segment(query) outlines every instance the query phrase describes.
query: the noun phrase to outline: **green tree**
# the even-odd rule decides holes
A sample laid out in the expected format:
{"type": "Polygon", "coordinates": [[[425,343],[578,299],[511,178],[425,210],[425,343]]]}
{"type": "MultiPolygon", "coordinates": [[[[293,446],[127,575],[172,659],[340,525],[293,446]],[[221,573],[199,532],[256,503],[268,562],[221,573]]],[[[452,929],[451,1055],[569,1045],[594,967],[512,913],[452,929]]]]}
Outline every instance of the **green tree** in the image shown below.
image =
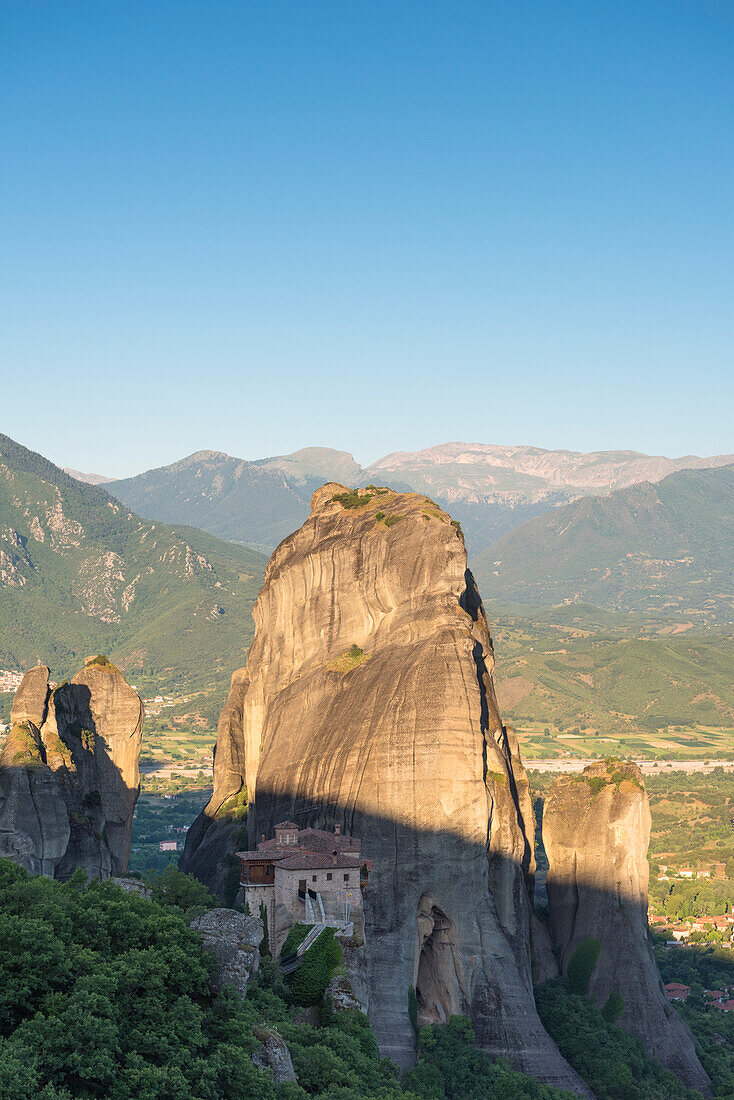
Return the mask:
{"type": "Polygon", "coordinates": [[[599,959],[601,951],[601,942],[593,938],[587,938],[579,944],[570,957],[567,971],[569,983],[574,992],[582,996],[587,996],[590,979],[599,959]]]}

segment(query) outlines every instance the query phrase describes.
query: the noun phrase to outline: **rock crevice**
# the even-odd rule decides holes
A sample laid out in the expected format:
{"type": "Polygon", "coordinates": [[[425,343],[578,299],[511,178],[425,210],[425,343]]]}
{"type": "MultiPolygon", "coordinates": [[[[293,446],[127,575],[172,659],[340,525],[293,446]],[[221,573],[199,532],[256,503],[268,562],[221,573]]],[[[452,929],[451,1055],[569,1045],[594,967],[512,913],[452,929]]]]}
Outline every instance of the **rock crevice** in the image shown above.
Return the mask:
{"type": "Polygon", "coordinates": [[[588,993],[599,1008],[603,1008],[612,992],[622,997],[624,1008],[616,1023],[639,1037],[648,1053],[679,1076],[688,1085],[710,1095],[710,1082],[698,1059],[690,1030],[678,1013],[666,1002],[648,931],[647,910],[649,866],[646,858],[652,821],[642,775],[636,764],[609,760],[589,765],[581,775],[559,777],[551,787],[544,806],[542,836],[549,863],[547,882],[551,934],[557,950],[561,972],[566,974],[575,952],[588,940],[596,940],[601,946],[600,956],[590,975],[588,993]]]}
{"type": "Polygon", "coordinates": [[[310,519],[274,551],[253,613],[257,629],[245,669],[235,675],[219,729],[212,801],[188,837],[183,865],[217,888],[232,818],[227,809],[240,791],[247,790],[249,847],[284,819],[359,836],[372,869],[364,898],[366,975],[370,1016],[382,1053],[405,1065],[414,1058],[414,1035],[409,1016],[409,990],[418,988],[426,1018],[461,1010],[472,1016],[480,1043],[493,1055],[509,1057],[517,1067],[547,1082],[585,1095],[587,1089],[561,1057],[534,1010],[530,968],[528,883],[532,877],[532,803],[514,735],[502,725],[493,685],[494,654],[486,617],[467,562],[463,538],[448,516],[423,496],[377,489],[354,492],[330,483],[314,493],[310,519]],[[418,926],[428,922],[433,926],[421,942],[418,926]]]}
{"type": "Polygon", "coordinates": [[[26,673],[14,699],[11,714],[11,730],[0,756],[0,853],[23,865],[30,872],[67,880],[76,868],[83,868],[91,877],[104,878],[124,872],[129,862],[132,818],[139,791],[139,758],[142,735],[143,707],[140,699],[116,668],[103,658],[92,658],[73,679],[52,691],[49,686],[49,668],[40,665],[26,673]]]}

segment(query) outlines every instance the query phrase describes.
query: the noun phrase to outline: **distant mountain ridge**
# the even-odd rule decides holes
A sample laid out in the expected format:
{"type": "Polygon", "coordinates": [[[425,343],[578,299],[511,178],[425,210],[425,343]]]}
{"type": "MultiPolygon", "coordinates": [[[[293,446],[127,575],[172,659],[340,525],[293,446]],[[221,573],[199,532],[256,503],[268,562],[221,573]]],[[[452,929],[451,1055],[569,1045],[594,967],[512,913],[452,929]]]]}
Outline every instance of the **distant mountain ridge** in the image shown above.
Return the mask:
{"type": "Polygon", "coordinates": [[[180,531],[162,524],[148,522],[112,498],[103,488],[78,481],[39,455],[0,434],[0,666],[23,668],[42,660],[63,675],[73,670],[91,652],[104,652],[135,678],[155,675],[161,688],[216,684],[232,670],[227,661],[241,662],[243,633],[252,635],[251,610],[267,561],[253,550],[225,543],[192,528],[180,531]]]}
{"type": "Polygon", "coordinates": [[[690,455],[674,459],[663,456],[651,456],[633,451],[603,451],[586,453],[566,450],[550,450],[529,446],[506,446],[458,442],[439,445],[416,452],[397,452],[381,459],[366,469],[369,474],[395,473],[424,491],[457,499],[485,499],[496,493],[546,493],[552,490],[565,490],[575,495],[606,492],[644,481],[656,482],[678,470],[726,465],[734,462],[734,454],[705,457],[690,455]]]}
{"type": "Polygon", "coordinates": [[[63,472],[80,481],[88,484],[97,485],[107,484],[114,479],[95,473],[87,473],[69,468],[64,467],[63,472]]]}
{"type": "Polygon", "coordinates": [[[351,454],[322,447],[308,447],[289,454],[259,460],[255,463],[269,469],[276,469],[283,472],[291,482],[302,483],[318,480],[324,481],[336,481],[348,484],[360,479],[364,472],[362,467],[356,462],[351,454]]]}
{"type": "Polygon", "coordinates": [[[213,451],[200,451],[170,465],[107,484],[110,493],[148,519],[198,526],[221,538],[241,542],[268,553],[308,516],[311,495],[319,485],[331,480],[362,487],[373,481],[401,491],[412,489],[425,493],[450,509],[463,526],[471,555],[476,555],[501,536],[530,519],[586,495],[606,493],[643,481],[656,482],[682,468],[712,468],[734,462],[734,455],[670,458],[627,451],[591,452],[554,451],[528,446],[447,443],[416,452],[395,452],[364,468],[349,453],[322,447],[305,448],[291,454],[250,461],[213,451]]]}
{"type": "Polygon", "coordinates": [[[111,482],[107,488],[116,498],[148,519],[199,527],[221,538],[243,543],[269,553],[285,535],[300,525],[310,494],[307,482],[291,483],[279,467],[237,459],[220,452],[200,451],[168,466],[151,470],[132,478],[111,482]]]}
{"type": "Polygon", "coordinates": [[[586,497],[526,522],[479,553],[472,564],[484,599],[541,604],[584,602],[613,610],[691,615],[710,623],[731,622],[734,614],[734,465],[677,471],[655,484],[645,482],[602,496],[586,497]]]}

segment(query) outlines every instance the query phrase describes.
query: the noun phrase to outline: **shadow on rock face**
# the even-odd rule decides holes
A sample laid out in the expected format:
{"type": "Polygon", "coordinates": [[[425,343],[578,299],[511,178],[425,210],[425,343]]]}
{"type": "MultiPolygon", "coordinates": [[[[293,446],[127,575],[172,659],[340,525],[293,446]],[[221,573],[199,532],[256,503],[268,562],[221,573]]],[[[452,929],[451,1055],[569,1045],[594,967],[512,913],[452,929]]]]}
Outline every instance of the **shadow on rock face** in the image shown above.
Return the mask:
{"type": "Polygon", "coordinates": [[[132,818],[140,787],[138,762],[142,737],[143,710],[141,701],[118,670],[105,659],[95,658],[69,682],[52,691],[49,687],[49,670],[44,665],[27,672],[17,692],[11,714],[12,730],[0,757],[0,852],[30,870],[65,881],[79,867],[96,879],[124,872],[129,862],[132,818]]]}
{"type": "MultiPolygon", "coordinates": [[[[502,723],[493,686],[494,653],[490,631],[457,524],[428,498],[371,487],[362,493],[331,483],[314,493],[311,517],[272,555],[253,614],[256,629],[246,668],[235,674],[218,732],[213,798],[188,835],[182,866],[216,888],[239,822],[251,850],[283,820],[358,837],[372,867],[363,900],[369,1014],[382,1053],[403,1066],[413,1062],[415,1044],[408,1003],[415,1003],[420,1020],[442,1020],[459,1011],[471,1015],[479,1044],[493,1056],[508,1057],[518,1069],[551,1085],[587,1095],[589,1091],[560,1055],[538,1018],[533,994],[531,922],[535,932],[537,969],[547,973],[553,956],[544,926],[532,921],[534,818],[529,786],[513,732],[502,723]]],[[[602,943],[619,968],[634,966],[649,948],[641,933],[637,953],[624,958],[619,938],[602,943]]],[[[306,885],[295,882],[291,918],[305,918],[306,885]]],[[[679,1065],[696,1084],[704,1077],[689,1043],[690,1057],[679,1065]]]]}

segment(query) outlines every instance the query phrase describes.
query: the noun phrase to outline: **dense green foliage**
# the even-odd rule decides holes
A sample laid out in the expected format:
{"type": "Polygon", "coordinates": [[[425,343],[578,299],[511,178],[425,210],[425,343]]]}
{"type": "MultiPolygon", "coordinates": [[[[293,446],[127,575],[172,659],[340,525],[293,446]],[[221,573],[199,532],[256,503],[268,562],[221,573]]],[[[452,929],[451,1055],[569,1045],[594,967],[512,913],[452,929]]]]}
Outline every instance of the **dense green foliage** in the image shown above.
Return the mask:
{"type": "Polygon", "coordinates": [[[570,957],[567,970],[569,984],[573,992],[581,996],[587,995],[591,977],[600,957],[601,949],[601,943],[597,939],[587,938],[579,944],[570,957]]]}
{"type": "Polygon", "coordinates": [[[213,997],[208,984],[216,965],[188,924],[191,915],[214,902],[201,886],[173,869],[150,881],[153,901],[124,893],[115,883],[87,883],[80,872],[66,885],[31,876],[7,861],[0,861],[0,1097],[4,1100],[302,1100],[390,1100],[401,1096],[405,1100],[560,1100],[564,1095],[490,1060],[475,1048],[469,1022],[456,1018],[446,1028],[421,1030],[418,1066],[401,1086],[397,1067],[379,1057],[369,1022],[361,1013],[324,1011],[320,1028],[297,1022],[298,1009],[288,1006],[278,963],[264,958],[257,978],[250,981],[246,1002],[229,989],[213,997]],[[275,1030],[286,1040],[299,1082],[276,1085],[271,1074],[255,1068],[249,1059],[266,1032],[275,1030]]]}
{"type": "Polygon", "coordinates": [[[686,1003],[679,1003],[676,1007],[693,1031],[699,1058],[712,1080],[716,1097],[731,1098],[734,1094],[734,1013],[724,1012],[708,1004],[703,990],[724,990],[734,987],[734,951],[724,947],[670,948],[659,942],[655,948],[655,957],[664,982],[680,982],[690,986],[691,992],[686,1003]]]}
{"type": "Polygon", "coordinates": [[[429,1100],[520,1100],[524,1098],[539,1100],[564,1097],[571,1098],[570,1093],[553,1089],[516,1072],[504,1061],[494,1062],[474,1045],[475,1037],[471,1023],[467,1018],[456,1016],[444,1027],[421,1028],[418,1036],[419,1063],[416,1068],[407,1072],[403,1081],[404,1087],[429,1100]]]}
{"type": "Polygon", "coordinates": [[[306,937],[313,926],[298,921],[290,930],[281,948],[280,957],[285,958],[294,953],[306,937]]]}
{"type": "Polygon", "coordinates": [[[141,689],[163,691],[220,685],[243,662],[252,633],[250,613],[264,573],[265,558],[247,548],[226,544],[193,529],[179,530],[142,520],[98,487],[81,483],[41,457],[0,434],[0,462],[5,470],[0,482],[0,545],[10,561],[0,613],[0,667],[25,668],[41,660],[50,665],[55,680],[74,674],[90,652],[105,652],[141,689]]]}
{"type": "Polygon", "coordinates": [[[417,1036],[418,1030],[418,1006],[416,988],[412,985],[410,985],[408,991],[408,1011],[409,1019],[414,1031],[417,1036]]]}
{"type": "MultiPolygon", "coordinates": [[[[300,966],[285,979],[289,1002],[305,1007],[321,1004],[327,986],[342,961],[341,949],[335,937],[334,929],[328,927],[317,938],[304,954],[300,966]]],[[[296,949],[300,941],[294,940],[290,945],[287,939],[283,949],[283,956],[296,949]]]]}
{"type": "Polygon", "coordinates": [[[602,1009],[602,1016],[607,1023],[612,1024],[619,1018],[624,1011],[625,1007],[625,1002],[620,993],[616,990],[612,990],[605,1004],[602,1009]]]}
{"type": "Polygon", "coordinates": [[[345,509],[352,510],[362,508],[369,504],[374,494],[368,493],[361,494],[359,489],[353,489],[348,492],[336,494],[331,498],[333,502],[341,504],[345,509]]]}
{"type": "Polygon", "coordinates": [[[562,1054],[590,1085],[598,1100],[692,1100],[700,1095],[688,1089],[672,1074],[647,1057],[639,1041],[605,1019],[602,1014],[585,997],[574,992],[567,980],[558,978],[536,988],[536,1001],[542,1022],[557,1044],[562,1054]]]}
{"type": "Polygon", "coordinates": [[[178,909],[190,915],[205,911],[214,907],[217,903],[204,885],[192,876],[182,874],[174,864],[170,864],[160,873],[149,873],[144,880],[153,902],[178,909]]]}

